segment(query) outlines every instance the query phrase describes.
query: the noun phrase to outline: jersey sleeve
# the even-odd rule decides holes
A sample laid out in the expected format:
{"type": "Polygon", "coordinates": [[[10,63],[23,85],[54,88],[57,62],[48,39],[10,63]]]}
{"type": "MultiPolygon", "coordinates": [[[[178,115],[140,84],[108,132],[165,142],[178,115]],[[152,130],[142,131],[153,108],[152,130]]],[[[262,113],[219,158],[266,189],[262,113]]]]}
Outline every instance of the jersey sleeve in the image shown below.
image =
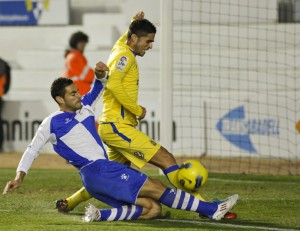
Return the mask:
{"type": "Polygon", "coordinates": [[[101,80],[95,78],[93,85],[91,89],[87,94],[82,97],[82,104],[85,105],[89,105],[91,106],[98,97],[100,94],[103,88],[103,82],[104,84],[107,78],[108,77],[106,77],[101,80]]]}
{"type": "Polygon", "coordinates": [[[126,91],[123,86],[122,81],[132,66],[132,65],[136,65],[134,59],[133,54],[127,53],[120,53],[118,56],[111,65],[109,75],[109,80],[106,85],[106,88],[109,89],[114,96],[120,104],[132,113],[138,116],[142,115],[142,108],[133,100],[129,97],[126,91]]]}
{"type": "Polygon", "coordinates": [[[39,127],[35,135],[30,144],[27,148],[22,157],[17,168],[17,172],[23,171],[27,174],[33,162],[38,156],[40,151],[49,140],[50,142],[51,137],[50,130],[50,121],[51,121],[49,117],[47,117],[42,123],[39,127]]]}

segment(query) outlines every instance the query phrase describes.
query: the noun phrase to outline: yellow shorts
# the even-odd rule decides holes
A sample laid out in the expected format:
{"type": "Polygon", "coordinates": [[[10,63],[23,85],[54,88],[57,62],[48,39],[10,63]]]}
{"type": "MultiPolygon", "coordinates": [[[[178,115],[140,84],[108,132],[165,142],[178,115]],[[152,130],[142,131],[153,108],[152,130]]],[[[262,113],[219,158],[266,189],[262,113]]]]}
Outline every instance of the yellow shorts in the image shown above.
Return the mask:
{"type": "Polygon", "coordinates": [[[126,165],[129,161],[135,165],[139,168],[142,168],[157,152],[161,146],[148,136],[144,133],[132,126],[124,124],[116,123],[101,123],[100,121],[98,128],[98,132],[103,142],[108,146],[107,152],[109,160],[117,161],[126,165]]]}

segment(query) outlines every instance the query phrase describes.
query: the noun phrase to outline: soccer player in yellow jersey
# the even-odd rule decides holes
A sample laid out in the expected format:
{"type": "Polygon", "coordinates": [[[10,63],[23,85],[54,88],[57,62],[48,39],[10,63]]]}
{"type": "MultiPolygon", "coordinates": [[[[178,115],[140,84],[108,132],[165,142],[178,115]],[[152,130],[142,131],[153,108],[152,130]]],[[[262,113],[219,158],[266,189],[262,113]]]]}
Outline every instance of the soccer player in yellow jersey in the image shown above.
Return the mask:
{"type": "MultiPolygon", "coordinates": [[[[146,109],[138,104],[139,76],[139,68],[136,60],[136,56],[143,57],[148,50],[152,48],[153,43],[155,39],[156,28],[151,22],[144,18],[144,12],[139,12],[134,17],[129,27],[128,32],[121,37],[115,44],[113,48],[107,64],[109,68],[108,79],[103,94],[103,114],[100,118],[99,123],[98,132],[101,138],[108,148],[107,152],[109,159],[130,165],[132,163],[141,169],[146,163],[153,164],[162,170],[174,187],[188,191],[179,184],[177,177],[179,167],[173,155],[162,146],[135,127],[138,123],[138,121],[143,119],[146,114],[146,109]]],[[[83,188],[65,200],[57,201],[56,207],[61,211],[67,211],[71,210],[79,203],[91,197],[86,190],[83,188]]],[[[204,200],[198,193],[197,197],[204,200]]]]}
{"type": "Polygon", "coordinates": [[[170,166],[177,165],[174,157],[158,144],[144,133],[140,131],[136,128],[138,121],[144,118],[146,114],[146,109],[138,104],[139,74],[139,69],[136,56],[143,57],[148,50],[151,49],[155,38],[156,30],[155,26],[143,17],[143,11],[138,15],[138,19],[132,21],[127,33],[120,38],[116,43],[113,48],[107,64],[110,68],[109,77],[106,87],[103,93],[103,114],[100,118],[99,123],[98,132],[100,136],[104,141],[108,147],[107,152],[110,160],[114,160],[123,163],[127,163],[131,162],[140,168],[149,162],[158,166],[164,170],[170,166]]]}

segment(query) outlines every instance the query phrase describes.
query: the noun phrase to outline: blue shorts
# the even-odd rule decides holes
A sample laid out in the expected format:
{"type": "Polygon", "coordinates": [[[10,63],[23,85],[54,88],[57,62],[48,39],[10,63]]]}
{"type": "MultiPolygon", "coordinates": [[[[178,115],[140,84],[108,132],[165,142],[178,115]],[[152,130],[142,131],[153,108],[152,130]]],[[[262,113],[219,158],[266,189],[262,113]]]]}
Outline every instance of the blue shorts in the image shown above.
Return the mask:
{"type": "Polygon", "coordinates": [[[127,166],[114,161],[102,160],[98,160],[82,168],[79,172],[81,176],[83,183],[87,191],[95,198],[113,207],[119,207],[125,205],[131,204],[135,204],[139,193],[142,187],[147,179],[146,175],[138,171],[127,166]]]}

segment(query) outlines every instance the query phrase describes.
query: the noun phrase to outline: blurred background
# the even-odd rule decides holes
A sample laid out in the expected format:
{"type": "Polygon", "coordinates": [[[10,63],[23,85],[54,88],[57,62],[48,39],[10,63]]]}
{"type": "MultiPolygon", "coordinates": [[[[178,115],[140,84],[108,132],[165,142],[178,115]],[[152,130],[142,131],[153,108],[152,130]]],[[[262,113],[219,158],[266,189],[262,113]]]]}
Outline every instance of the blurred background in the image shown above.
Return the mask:
{"type": "MultiPolygon", "coordinates": [[[[300,1],[296,0],[172,0],[46,0],[6,1],[0,0],[0,57],[8,62],[11,68],[11,82],[9,92],[3,96],[4,105],[2,114],[4,135],[3,152],[23,152],[33,136],[38,126],[46,116],[57,108],[50,95],[50,85],[55,78],[59,77],[64,68],[64,52],[68,45],[68,40],[71,34],[80,30],[87,34],[89,39],[85,52],[89,65],[93,66],[99,60],[106,61],[114,42],[125,32],[133,15],[140,10],[145,11],[145,17],[154,23],[158,30],[153,49],[142,58],[138,58],[140,69],[140,104],[146,106],[148,115],[140,125],[140,129],[169,148],[180,162],[189,158],[200,159],[210,171],[220,172],[300,175],[299,149],[300,135],[294,126],[300,118],[299,86],[300,48],[299,36],[300,32],[300,1]],[[171,126],[164,126],[161,122],[162,114],[171,126]],[[169,66],[164,64],[164,60],[170,60],[169,66]]],[[[53,153],[52,146],[46,146],[43,153],[53,153]]],[[[101,114],[101,99],[96,109],[97,117],[101,114]]]]}

